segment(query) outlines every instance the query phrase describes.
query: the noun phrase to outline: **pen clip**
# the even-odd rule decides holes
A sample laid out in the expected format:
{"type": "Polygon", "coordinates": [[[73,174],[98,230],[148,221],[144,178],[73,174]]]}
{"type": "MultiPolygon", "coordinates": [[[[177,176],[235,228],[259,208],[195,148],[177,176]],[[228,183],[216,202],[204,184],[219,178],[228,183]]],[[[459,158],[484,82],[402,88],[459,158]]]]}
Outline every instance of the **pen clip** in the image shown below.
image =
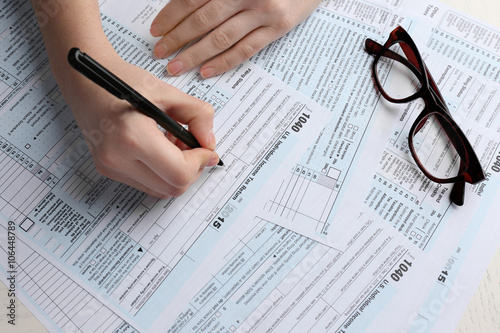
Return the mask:
{"type": "Polygon", "coordinates": [[[77,48],[72,48],[68,54],[68,61],[72,67],[85,76],[115,96],[120,99],[125,99],[127,98],[120,89],[114,88],[118,85],[121,86],[124,84],[117,77],[100,65],[91,58],[77,48]],[[108,76],[116,81],[113,83],[110,82],[97,73],[101,71],[107,72],[108,76]],[[94,70],[98,67],[98,71],[94,70]]]}

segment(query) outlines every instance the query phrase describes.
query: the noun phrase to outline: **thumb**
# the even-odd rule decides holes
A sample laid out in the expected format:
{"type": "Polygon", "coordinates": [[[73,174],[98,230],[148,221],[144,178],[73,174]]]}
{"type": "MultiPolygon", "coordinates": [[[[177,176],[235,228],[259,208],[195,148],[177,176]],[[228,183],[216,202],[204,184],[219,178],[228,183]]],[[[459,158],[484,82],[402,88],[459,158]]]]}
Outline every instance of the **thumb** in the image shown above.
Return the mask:
{"type": "Polygon", "coordinates": [[[186,165],[198,165],[200,170],[206,167],[211,167],[215,166],[219,164],[220,159],[219,155],[215,152],[211,150],[204,148],[196,148],[194,149],[182,150],[185,160],[189,163],[186,165]]]}

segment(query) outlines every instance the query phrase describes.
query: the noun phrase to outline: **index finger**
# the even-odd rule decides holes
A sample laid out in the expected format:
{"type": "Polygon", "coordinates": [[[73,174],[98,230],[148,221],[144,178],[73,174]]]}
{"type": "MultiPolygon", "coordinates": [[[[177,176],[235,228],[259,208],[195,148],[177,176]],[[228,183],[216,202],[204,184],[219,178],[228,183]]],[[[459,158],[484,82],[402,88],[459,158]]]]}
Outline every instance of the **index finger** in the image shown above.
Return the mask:
{"type": "Polygon", "coordinates": [[[214,109],[210,104],[183,92],[162,82],[162,90],[158,90],[153,100],[156,102],[157,106],[172,118],[180,123],[187,125],[189,130],[196,138],[202,147],[214,150],[216,145],[213,131],[214,109]]]}
{"type": "Polygon", "coordinates": [[[154,19],[151,25],[150,32],[153,37],[159,37],[164,35],[170,31],[181,22],[195,11],[210,1],[211,0],[193,0],[189,1],[183,0],[173,0],[163,7],[154,19]]]}

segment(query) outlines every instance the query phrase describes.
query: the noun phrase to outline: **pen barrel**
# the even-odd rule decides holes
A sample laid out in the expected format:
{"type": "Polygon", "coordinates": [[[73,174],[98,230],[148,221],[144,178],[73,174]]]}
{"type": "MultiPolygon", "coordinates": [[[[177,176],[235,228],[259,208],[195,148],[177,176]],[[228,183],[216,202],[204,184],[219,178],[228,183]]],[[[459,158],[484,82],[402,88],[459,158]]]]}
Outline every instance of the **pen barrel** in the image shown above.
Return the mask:
{"type": "Polygon", "coordinates": [[[129,102],[140,111],[144,114],[152,118],[164,129],[189,147],[192,148],[198,148],[202,146],[199,143],[192,133],[191,133],[180,124],[168,116],[154,104],[143,98],[140,98],[136,96],[131,96],[129,102]]]}

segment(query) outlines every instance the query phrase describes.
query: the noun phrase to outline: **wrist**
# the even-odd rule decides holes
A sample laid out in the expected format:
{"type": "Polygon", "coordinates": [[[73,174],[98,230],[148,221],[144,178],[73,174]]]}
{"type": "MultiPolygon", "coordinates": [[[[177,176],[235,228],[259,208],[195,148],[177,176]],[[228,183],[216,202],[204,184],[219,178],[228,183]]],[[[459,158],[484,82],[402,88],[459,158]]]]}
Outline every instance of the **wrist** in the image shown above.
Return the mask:
{"type": "MultiPolygon", "coordinates": [[[[116,53],[106,36],[102,28],[98,0],[72,0],[59,4],[58,11],[54,13],[50,20],[39,21],[40,30],[41,30],[50,64],[54,76],[62,90],[67,86],[79,80],[81,75],[71,68],[67,60],[67,56],[70,49],[74,47],[78,47],[84,52],[91,54],[94,58],[105,65],[114,63],[120,58],[116,53]]],[[[43,11],[49,5],[49,1],[45,0],[31,0],[35,13],[43,11]]]]}

